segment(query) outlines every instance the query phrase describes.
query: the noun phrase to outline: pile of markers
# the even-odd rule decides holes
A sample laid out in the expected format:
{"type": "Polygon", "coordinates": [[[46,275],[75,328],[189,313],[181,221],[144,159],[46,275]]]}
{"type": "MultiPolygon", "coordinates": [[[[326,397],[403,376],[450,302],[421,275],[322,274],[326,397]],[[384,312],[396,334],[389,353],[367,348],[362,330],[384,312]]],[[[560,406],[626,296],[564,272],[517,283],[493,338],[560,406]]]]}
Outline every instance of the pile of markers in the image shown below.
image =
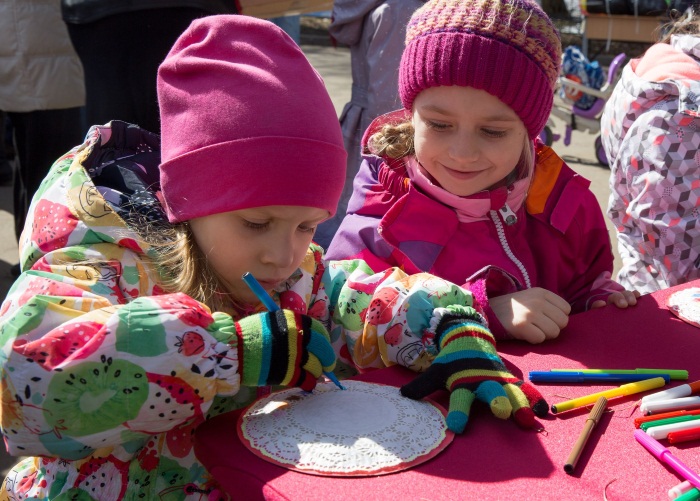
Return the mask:
{"type": "MultiPolygon", "coordinates": [[[[660,461],[666,464],[686,480],[668,491],[669,497],[678,501],[691,501],[700,500],[700,476],[669,451],[657,440],[667,440],[671,445],[696,440],[700,441],[700,380],[644,396],[641,400],[640,409],[644,416],[635,419],[634,438],[660,461]]],[[[528,378],[535,383],[625,383],[618,387],[552,405],[552,413],[557,413],[594,404],[583,429],[564,467],[566,473],[572,473],[584,445],[607,405],[607,399],[630,395],[662,387],[672,380],[688,380],[688,371],[682,370],[645,369],[621,370],[594,369],[553,369],[549,371],[531,371],[528,378]]]]}
{"type": "Polygon", "coordinates": [[[696,382],[682,385],[662,391],[644,396],[641,400],[640,410],[644,416],[636,418],[634,422],[636,429],[634,433],[635,439],[646,448],[659,460],[665,463],[683,477],[685,481],[669,490],[669,497],[678,501],[700,500],[700,476],[672,454],[672,453],[657,440],[665,440],[674,445],[685,442],[700,440],[700,380],[696,382]]]}

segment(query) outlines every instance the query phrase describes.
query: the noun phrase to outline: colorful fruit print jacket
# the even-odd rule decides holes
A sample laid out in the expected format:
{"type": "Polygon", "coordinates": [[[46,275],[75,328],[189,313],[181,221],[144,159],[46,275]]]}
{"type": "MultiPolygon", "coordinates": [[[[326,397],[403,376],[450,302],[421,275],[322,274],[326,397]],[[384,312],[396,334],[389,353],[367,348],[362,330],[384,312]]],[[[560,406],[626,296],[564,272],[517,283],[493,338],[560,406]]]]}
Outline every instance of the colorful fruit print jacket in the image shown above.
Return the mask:
{"type": "Polygon", "coordinates": [[[611,192],[607,214],[617,229],[618,248],[622,264],[617,280],[629,289],[636,289],[642,293],[648,293],[700,278],[700,228],[698,224],[700,199],[700,37],[691,35],[671,36],[670,45],[658,44],[650,48],[642,58],[632,60],[624,69],[601,117],[601,130],[603,145],[610,160],[611,175],[610,180],[611,192]]]}
{"type": "MultiPolygon", "coordinates": [[[[193,454],[192,438],[197,426],[209,417],[249,404],[260,390],[240,385],[241,363],[237,354],[236,318],[221,312],[214,312],[186,295],[161,290],[155,266],[148,266],[154,250],[132,230],[134,224],[168,225],[158,198],[159,137],[131,125],[117,121],[90,129],[84,143],[56,161],[33,201],[20,248],[22,272],[0,308],[0,381],[2,396],[2,432],[9,454],[26,457],[11,470],[3,485],[0,499],[127,499],[170,500],[227,498],[193,454]]],[[[454,303],[473,306],[473,320],[485,322],[469,291],[427,274],[409,276],[397,269],[387,269],[376,275],[363,261],[323,262],[321,248],[313,244],[298,271],[273,295],[280,306],[314,316],[326,324],[339,359],[362,370],[399,363],[418,371],[429,365],[434,355],[434,327],[441,306],[454,303]]]]}

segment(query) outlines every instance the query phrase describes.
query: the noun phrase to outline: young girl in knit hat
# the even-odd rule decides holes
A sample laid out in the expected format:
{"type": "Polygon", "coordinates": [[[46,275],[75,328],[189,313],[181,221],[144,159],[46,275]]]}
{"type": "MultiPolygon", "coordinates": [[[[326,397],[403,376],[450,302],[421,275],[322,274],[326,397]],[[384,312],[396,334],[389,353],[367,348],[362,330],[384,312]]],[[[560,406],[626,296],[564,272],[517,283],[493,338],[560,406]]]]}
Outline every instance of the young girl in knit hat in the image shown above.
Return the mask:
{"type": "Polygon", "coordinates": [[[557,336],[568,320],[569,314],[609,304],[622,308],[636,304],[637,293],[629,292],[612,280],[613,254],[603,215],[586,179],[575,173],[550,149],[536,140],[552,108],[553,92],[559,72],[561,49],[559,37],[549,18],[533,0],[432,0],[414,13],[407,28],[406,43],[399,71],[399,92],[405,109],[376,119],[365,133],[364,144],[367,154],[356,178],[348,212],[328,251],[329,259],[362,258],[376,271],[395,265],[409,273],[427,271],[470,289],[485,306],[492,332],[499,338],[518,338],[535,344],[557,336]]]}
{"type": "Polygon", "coordinates": [[[364,261],[324,262],[312,238],[316,225],[334,214],[344,181],[346,156],[337,116],[322,81],[293,41],[272,23],[243,16],[215,16],[198,19],[182,34],[158,70],[158,85],[162,138],[122,121],[91,128],[85,143],[57,160],[34,200],[21,245],[22,273],[0,308],[2,430],[9,454],[26,457],[6,476],[0,499],[214,499],[227,498],[193,453],[192,440],[198,425],[215,415],[249,404],[268,385],[298,386],[311,391],[323,371],[333,370],[337,357],[362,368],[401,364],[425,372],[401,389],[406,396],[417,399],[439,388],[452,391],[448,427],[461,433],[475,398],[487,403],[494,414],[530,428],[548,408],[538,391],[514,377],[501,361],[477,301],[463,288],[425,273],[410,276],[394,267],[375,275],[364,261]],[[241,278],[250,271],[282,309],[269,313],[241,278]]]}

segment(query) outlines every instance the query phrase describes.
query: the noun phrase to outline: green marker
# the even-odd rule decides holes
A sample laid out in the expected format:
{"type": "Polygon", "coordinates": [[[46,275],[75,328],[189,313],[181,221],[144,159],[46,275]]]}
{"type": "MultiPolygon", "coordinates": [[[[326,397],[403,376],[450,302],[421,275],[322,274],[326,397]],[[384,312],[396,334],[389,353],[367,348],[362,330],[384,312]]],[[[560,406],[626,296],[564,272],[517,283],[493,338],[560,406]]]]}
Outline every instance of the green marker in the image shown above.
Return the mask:
{"type": "Polygon", "coordinates": [[[678,416],[670,418],[648,421],[641,424],[640,428],[644,431],[651,427],[680,422],[691,421],[696,420],[700,420],[700,415],[687,415],[685,416],[678,416]]]}
{"type": "Polygon", "coordinates": [[[695,501],[699,499],[700,499],[700,492],[697,488],[693,488],[688,491],[675,498],[675,501],[695,501]]]}
{"type": "Polygon", "coordinates": [[[615,369],[550,369],[551,372],[568,372],[573,371],[592,374],[599,373],[626,374],[664,374],[669,375],[670,379],[675,380],[687,380],[689,376],[687,370],[657,369],[652,369],[638,368],[636,369],[625,370],[615,369]]]}

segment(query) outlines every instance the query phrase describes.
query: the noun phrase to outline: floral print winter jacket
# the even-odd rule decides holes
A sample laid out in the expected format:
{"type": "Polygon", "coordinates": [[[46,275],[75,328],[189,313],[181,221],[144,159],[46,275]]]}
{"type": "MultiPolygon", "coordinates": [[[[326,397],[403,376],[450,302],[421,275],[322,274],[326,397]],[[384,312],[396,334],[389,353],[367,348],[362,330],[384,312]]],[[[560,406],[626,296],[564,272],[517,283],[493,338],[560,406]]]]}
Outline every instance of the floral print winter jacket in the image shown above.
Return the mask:
{"type": "MultiPolygon", "coordinates": [[[[700,36],[683,35],[671,37],[670,46],[680,54],[686,54],[685,62],[680,63],[677,56],[670,60],[654,60],[650,63],[658,74],[666,67],[671,76],[653,81],[635,71],[642,60],[634,59],[624,68],[620,79],[607,103],[601,119],[602,141],[610,162],[611,173],[608,215],[617,229],[618,248],[622,264],[617,280],[628,289],[635,289],[642,293],[648,293],[700,278],[700,228],[698,224],[700,199],[700,72],[700,36]]],[[[654,55],[647,52],[643,58],[654,55]]]]}
{"type": "MultiPolygon", "coordinates": [[[[0,499],[227,499],[193,453],[192,442],[196,427],[208,418],[252,402],[258,389],[242,386],[237,351],[236,318],[211,310],[182,293],[164,293],[152,262],[153,249],[133,232],[133,224],[168,224],[158,198],[159,137],[131,125],[117,121],[90,129],[85,143],[57,160],[33,201],[21,245],[22,272],[0,308],[0,381],[2,393],[2,431],[9,454],[26,457],[6,477],[0,499]]],[[[362,261],[323,262],[321,249],[313,243],[301,267],[274,296],[281,306],[311,315],[326,323],[339,358],[360,368],[380,367],[397,363],[419,370],[426,368],[434,354],[431,325],[436,307],[457,303],[473,307],[474,320],[484,322],[470,293],[450,283],[427,274],[409,276],[395,268],[376,274],[362,261]]]]}

